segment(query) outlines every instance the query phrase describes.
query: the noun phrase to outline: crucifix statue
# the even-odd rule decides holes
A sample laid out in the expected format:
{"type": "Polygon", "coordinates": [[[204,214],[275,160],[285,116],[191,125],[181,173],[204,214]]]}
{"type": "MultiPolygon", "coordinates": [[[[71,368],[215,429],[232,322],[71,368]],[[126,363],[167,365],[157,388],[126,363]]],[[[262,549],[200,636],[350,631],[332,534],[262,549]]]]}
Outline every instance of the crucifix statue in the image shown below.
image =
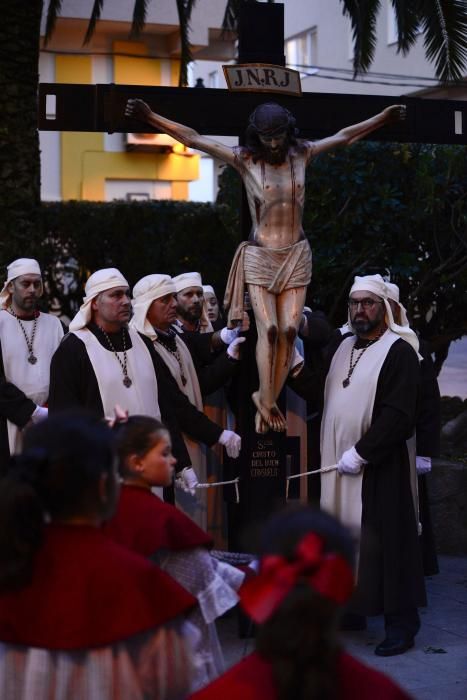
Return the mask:
{"type": "Polygon", "coordinates": [[[305,196],[305,171],[312,159],[319,154],[337,147],[350,145],[386,124],[405,118],[405,106],[393,105],[367,120],[342,129],[332,136],[313,142],[297,138],[295,119],[290,111],[273,102],[259,105],[249,117],[245,146],[231,148],[199,134],[193,129],[155,114],[146,103],[138,99],[132,99],[127,102],[125,114],[149,124],[159,132],[166,133],[186,146],[200,150],[234,167],[240,175],[246,189],[252,224],[249,240],[240,244],[235,254],[226,289],[225,304],[229,314],[229,324],[234,325],[242,319],[244,291],[247,287],[258,330],[256,354],[260,388],[251,395],[257,410],[255,424],[257,433],[286,430],[286,419],[277,406],[277,400],[289,372],[295,340],[302,315],[307,287],[311,279],[312,255],[302,227],[302,220],[305,196]]]}

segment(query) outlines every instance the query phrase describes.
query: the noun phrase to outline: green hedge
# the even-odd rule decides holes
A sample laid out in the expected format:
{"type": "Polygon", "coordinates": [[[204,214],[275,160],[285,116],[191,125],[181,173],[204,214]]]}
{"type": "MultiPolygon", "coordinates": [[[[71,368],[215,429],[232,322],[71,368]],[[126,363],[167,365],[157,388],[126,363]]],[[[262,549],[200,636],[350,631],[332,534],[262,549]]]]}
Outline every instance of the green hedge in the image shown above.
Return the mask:
{"type": "MultiPolygon", "coordinates": [[[[104,267],[118,267],[132,285],[146,274],[161,273],[176,275],[185,271],[199,271],[205,283],[210,284],[222,295],[230,263],[237,244],[236,233],[224,225],[222,206],[195,203],[166,201],[154,202],[124,202],[100,203],[71,201],[71,202],[43,204],[41,214],[42,241],[35,248],[17,253],[26,256],[36,256],[42,264],[47,284],[48,301],[58,298],[62,302],[64,314],[71,316],[83,294],[84,282],[91,272],[104,267]],[[64,300],[57,269],[70,262],[70,258],[78,262],[76,271],[78,286],[64,300]]],[[[0,262],[6,266],[10,258],[0,262]]]]}

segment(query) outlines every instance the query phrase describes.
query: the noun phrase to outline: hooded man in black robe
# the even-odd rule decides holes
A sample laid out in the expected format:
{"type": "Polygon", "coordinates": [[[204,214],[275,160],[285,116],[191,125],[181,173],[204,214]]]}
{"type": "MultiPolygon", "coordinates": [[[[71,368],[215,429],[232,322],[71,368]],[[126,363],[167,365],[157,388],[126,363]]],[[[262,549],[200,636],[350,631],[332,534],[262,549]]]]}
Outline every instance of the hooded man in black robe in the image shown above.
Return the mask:
{"type": "MultiPolygon", "coordinates": [[[[376,655],[389,656],[403,653],[413,646],[420,624],[417,608],[426,604],[421,554],[418,536],[418,508],[416,492],[415,451],[412,460],[407,443],[414,434],[420,378],[418,341],[413,331],[394,322],[384,282],[380,275],[356,278],[349,297],[349,323],[355,334],[342,339],[333,356],[326,379],[321,436],[322,467],[337,467],[321,475],[321,507],[330,512],[351,528],[360,542],[356,591],[349,605],[349,616],[356,627],[363,629],[365,616],[384,614],[386,637],[375,649],[376,655]]],[[[313,387],[304,384],[299,375],[291,384],[302,396],[309,397],[313,387]]]]}

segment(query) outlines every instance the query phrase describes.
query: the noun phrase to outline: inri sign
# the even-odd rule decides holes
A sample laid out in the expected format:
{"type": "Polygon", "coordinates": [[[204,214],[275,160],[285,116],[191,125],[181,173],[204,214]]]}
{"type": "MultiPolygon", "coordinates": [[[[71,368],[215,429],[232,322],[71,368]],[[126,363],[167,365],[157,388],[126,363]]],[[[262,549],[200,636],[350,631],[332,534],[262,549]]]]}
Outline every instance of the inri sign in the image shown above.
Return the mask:
{"type": "Polygon", "coordinates": [[[299,96],[302,94],[301,90],[300,75],[298,71],[288,69],[282,66],[267,64],[235,64],[231,65],[222,65],[227,84],[229,90],[238,92],[243,91],[252,92],[272,92],[299,96]]]}

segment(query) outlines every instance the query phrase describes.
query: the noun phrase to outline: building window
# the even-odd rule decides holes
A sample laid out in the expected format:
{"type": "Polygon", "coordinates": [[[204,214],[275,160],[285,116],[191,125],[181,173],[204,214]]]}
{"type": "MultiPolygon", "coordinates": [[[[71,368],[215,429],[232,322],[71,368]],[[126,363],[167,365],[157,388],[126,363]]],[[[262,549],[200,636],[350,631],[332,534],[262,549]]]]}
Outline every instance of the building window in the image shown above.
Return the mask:
{"type": "Polygon", "coordinates": [[[117,200],[136,201],[165,200],[172,199],[172,189],[171,182],[167,181],[143,180],[125,180],[105,179],[105,201],[113,201],[117,200]]]}
{"type": "Polygon", "coordinates": [[[149,201],[150,199],[150,193],[148,192],[140,193],[132,192],[126,194],[126,200],[129,201],[149,201]]]}
{"type": "Polygon", "coordinates": [[[286,63],[288,67],[300,71],[302,78],[311,72],[317,72],[313,67],[316,62],[316,29],[310,29],[286,40],[285,47],[286,63]]]}

